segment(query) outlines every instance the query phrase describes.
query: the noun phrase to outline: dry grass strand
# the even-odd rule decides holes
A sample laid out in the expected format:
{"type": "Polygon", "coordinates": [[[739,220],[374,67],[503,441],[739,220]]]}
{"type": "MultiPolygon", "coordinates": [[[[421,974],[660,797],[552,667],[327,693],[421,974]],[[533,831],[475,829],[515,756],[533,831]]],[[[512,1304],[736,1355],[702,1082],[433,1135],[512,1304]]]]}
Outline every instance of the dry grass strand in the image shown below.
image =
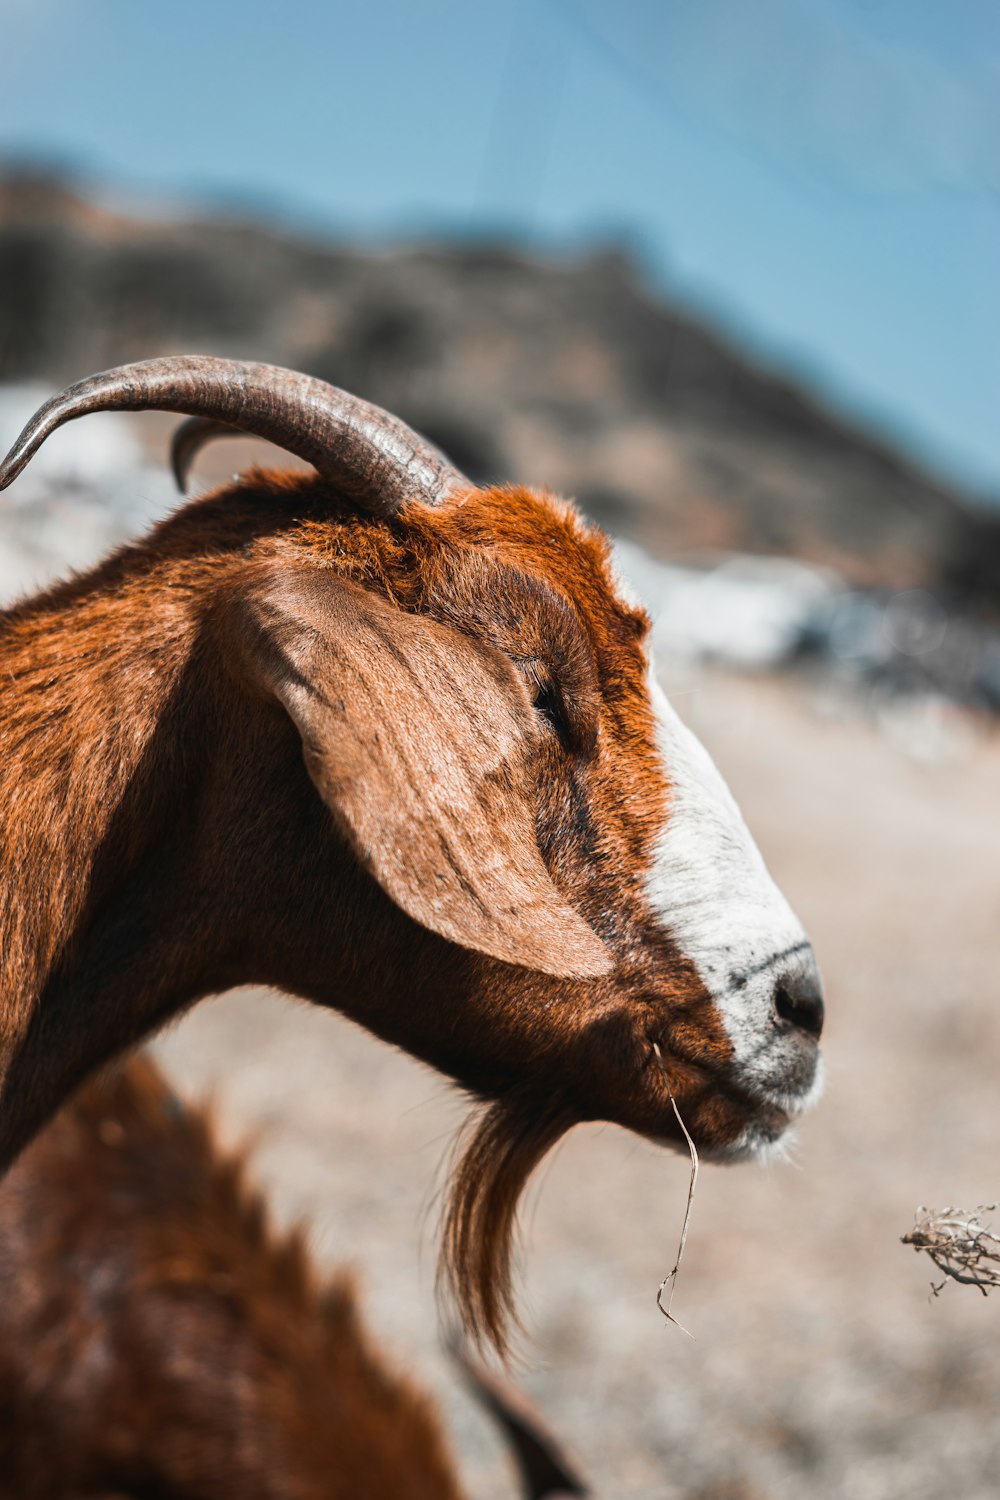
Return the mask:
{"type": "Polygon", "coordinates": [[[685,1212],[674,1266],[660,1283],[656,1298],[657,1306],[667,1321],[674,1324],[689,1337],[695,1337],[672,1312],[672,1303],[679,1271],[687,1240],[700,1164],[697,1148],[681,1115],[667,1077],[659,1045],[654,1041],[652,1045],[659,1070],[669,1097],[672,1108],[689,1149],[691,1169],[685,1212]],[[669,1288],[665,1304],[664,1292],[669,1288]]]}

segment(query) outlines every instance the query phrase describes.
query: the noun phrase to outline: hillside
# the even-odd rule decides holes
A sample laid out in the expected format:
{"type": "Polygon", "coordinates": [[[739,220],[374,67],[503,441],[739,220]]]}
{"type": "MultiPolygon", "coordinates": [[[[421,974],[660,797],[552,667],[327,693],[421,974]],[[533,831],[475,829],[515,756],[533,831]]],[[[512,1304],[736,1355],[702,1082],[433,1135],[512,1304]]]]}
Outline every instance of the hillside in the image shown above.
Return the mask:
{"type": "Polygon", "coordinates": [[[619,252],[548,261],[506,246],[392,248],[314,243],[233,219],[191,221],[130,217],[89,204],[52,180],[20,175],[0,179],[0,380],[65,382],[99,368],[156,353],[196,350],[286,363],[330,379],[396,410],[439,442],[476,477],[519,478],[571,493],[595,516],[663,556],[684,557],[709,548],[788,554],[833,567],[855,586],[960,588],[985,600],[1000,596],[1000,527],[888,448],[830,416],[791,383],[757,367],[709,330],[650,294],[633,262],[619,252]]]}

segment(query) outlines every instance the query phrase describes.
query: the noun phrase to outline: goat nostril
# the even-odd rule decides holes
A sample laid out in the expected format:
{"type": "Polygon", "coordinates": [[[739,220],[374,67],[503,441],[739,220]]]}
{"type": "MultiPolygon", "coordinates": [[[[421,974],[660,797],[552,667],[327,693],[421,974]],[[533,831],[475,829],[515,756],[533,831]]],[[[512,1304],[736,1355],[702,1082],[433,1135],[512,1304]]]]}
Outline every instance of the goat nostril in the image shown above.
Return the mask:
{"type": "Polygon", "coordinates": [[[803,975],[782,978],[776,985],[774,1003],[777,1016],[782,1020],[796,1027],[818,1040],[822,1032],[825,1012],[822,990],[818,978],[808,973],[803,975]]]}

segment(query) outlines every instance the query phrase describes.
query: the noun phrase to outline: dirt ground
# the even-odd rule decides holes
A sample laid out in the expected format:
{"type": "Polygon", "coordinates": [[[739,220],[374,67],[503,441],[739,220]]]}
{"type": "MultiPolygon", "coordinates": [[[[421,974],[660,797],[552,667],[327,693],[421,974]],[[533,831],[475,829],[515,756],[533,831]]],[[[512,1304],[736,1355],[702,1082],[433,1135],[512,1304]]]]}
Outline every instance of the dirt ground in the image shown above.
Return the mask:
{"type": "MultiPolygon", "coordinates": [[[[828,990],[827,1091],[786,1165],[704,1169],[675,1307],[695,1339],[665,1324],[653,1304],[658,1281],[672,1263],[687,1189],[687,1165],[611,1127],[578,1129],[544,1168],[527,1210],[523,1284],[530,1329],[523,1382],[607,1500],[799,1500],[933,1500],[993,1498],[1000,1485],[1000,1303],[954,1285],[933,1301],[928,1267],[898,1242],[919,1203],[974,1205],[1000,1196],[997,965],[1000,912],[1000,736],[983,729],[954,741],[946,759],[918,765],[871,719],[850,708],[832,715],[808,685],[708,676],[681,684],[675,701],[720,761],[775,872],[814,935],[828,990]]],[[[216,1098],[227,1135],[257,1134],[256,1164],[282,1219],[304,1219],[321,1262],[359,1267],[370,1317],[389,1349],[437,1390],[472,1496],[515,1495],[515,1482],[497,1438],[462,1390],[442,1351],[434,1294],[434,1185],[464,1106],[429,1072],[333,1016],[254,991],[204,1003],[157,1044],[179,1085],[216,1098]]]]}

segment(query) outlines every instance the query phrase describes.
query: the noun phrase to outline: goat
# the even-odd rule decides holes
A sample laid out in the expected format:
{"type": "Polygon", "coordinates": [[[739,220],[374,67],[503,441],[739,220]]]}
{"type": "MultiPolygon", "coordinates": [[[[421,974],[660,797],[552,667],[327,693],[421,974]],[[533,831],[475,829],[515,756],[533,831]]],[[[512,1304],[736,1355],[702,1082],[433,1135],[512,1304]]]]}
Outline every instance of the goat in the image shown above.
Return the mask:
{"type": "MultiPolygon", "coordinates": [[[[360,1320],[353,1283],[343,1274],[324,1286],[310,1263],[300,1231],[279,1237],[270,1226],[264,1199],[247,1181],[243,1157],[220,1152],[206,1112],[182,1105],[150,1058],[139,1056],[91,1081],[32,1142],[0,1186],[0,1497],[64,1500],[67,1495],[150,1496],[168,1500],[459,1500],[463,1493],[433,1403],[410,1381],[390,1372],[360,1320]]],[[[469,1383],[511,1438],[529,1498],[585,1491],[536,1414],[507,1383],[463,1359],[469,1383]]]]}
{"type": "Polygon", "coordinates": [[[453,1179],[443,1259],[469,1330],[502,1348],[511,1309],[511,1242],[518,1194],[540,1157],[575,1122],[604,1118],[675,1146],[682,1141],[678,1110],[703,1154],[726,1160],[765,1154],[817,1094],[823,1002],[815,956],[799,922],[773,882],[720,774],[652,678],[646,613],[621,596],[605,539],[564,500],[519,487],[476,488],[401,421],[311,377],[271,367],[185,355],[124,366],[69,387],[35,414],[0,468],[0,490],[10,484],[55,427],[90,411],[160,409],[186,414],[173,454],[181,478],[204,441],[232,429],[267,438],[314,465],[317,474],[256,471],[182,507],[137,544],[0,615],[0,870],[0,1165],[8,1164],[83,1076],[205,995],[245,983],[265,983],[338,1010],[451,1077],[485,1105],[453,1179]]]}

